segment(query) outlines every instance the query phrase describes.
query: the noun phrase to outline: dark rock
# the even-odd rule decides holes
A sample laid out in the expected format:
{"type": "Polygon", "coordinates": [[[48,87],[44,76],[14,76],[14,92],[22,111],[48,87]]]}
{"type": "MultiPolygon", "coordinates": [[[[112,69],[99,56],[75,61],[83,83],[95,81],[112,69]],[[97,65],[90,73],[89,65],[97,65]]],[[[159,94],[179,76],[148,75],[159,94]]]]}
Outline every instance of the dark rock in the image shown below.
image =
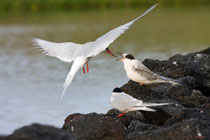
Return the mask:
{"type": "Polygon", "coordinates": [[[197,90],[193,90],[192,94],[190,95],[192,96],[182,96],[177,98],[177,101],[183,105],[184,106],[189,108],[196,107],[201,107],[202,104],[207,103],[208,103],[208,101],[206,97],[199,91],[197,90]]]}
{"type": "Polygon", "coordinates": [[[149,130],[153,130],[160,129],[160,127],[155,125],[149,124],[147,124],[141,121],[137,120],[132,120],[129,126],[128,127],[128,131],[131,132],[145,131],[149,130]]]}
{"type": "Polygon", "coordinates": [[[206,123],[206,125],[210,126],[210,116],[209,118],[210,114],[207,111],[195,108],[193,109],[184,109],[179,112],[179,113],[172,115],[174,116],[169,119],[168,120],[164,125],[165,126],[169,126],[176,123],[181,121],[185,119],[192,119],[190,118],[201,120],[206,123]]]}
{"type": "Polygon", "coordinates": [[[205,104],[201,105],[201,108],[209,112],[210,114],[210,103],[203,103],[205,104]]]}
{"type": "Polygon", "coordinates": [[[123,117],[119,117],[117,116],[123,112],[121,112],[115,109],[112,109],[108,111],[107,114],[108,116],[112,116],[113,117],[119,121],[126,127],[128,127],[131,121],[135,118],[142,119],[143,118],[141,113],[133,112],[128,113],[124,116],[123,117]],[[138,115],[134,115],[134,113],[136,114],[138,115]]]}
{"type": "Polygon", "coordinates": [[[7,140],[74,140],[78,138],[72,133],[69,133],[65,131],[51,126],[37,124],[33,124],[29,126],[24,126],[24,127],[17,130],[12,134],[7,137],[7,140]]]}
{"type": "Polygon", "coordinates": [[[80,117],[79,118],[65,123],[63,129],[67,130],[68,132],[73,133],[80,139],[94,139],[113,140],[121,140],[125,139],[127,133],[125,128],[121,122],[114,118],[110,116],[106,115],[99,114],[93,113],[89,113],[91,114],[84,115],[80,117]]]}
{"type": "Polygon", "coordinates": [[[208,97],[210,92],[210,48],[209,48],[200,52],[191,53],[184,55],[177,54],[166,61],[152,60],[146,59],[143,63],[154,72],[167,77],[174,78],[180,84],[174,85],[167,83],[162,84],[140,85],[130,80],[130,81],[121,87],[122,91],[138,99],[143,100],[143,102],[154,103],[171,103],[164,106],[151,107],[158,111],[154,112],[136,111],[127,113],[127,114],[121,117],[117,116],[122,113],[115,109],[111,109],[105,114],[98,114],[94,113],[86,114],[79,114],[79,113],[70,115],[66,118],[62,130],[48,126],[43,126],[35,124],[30,126],[24,127],[16,131],[6,139],[13,140],[11,139],[25,140],[30,139],[34,140],[63,139],[61,140],[70,139],[85,139],[120,140],[128,139],[129,140],[161,140],[198,139],[210,139],[210,97],[208,97]]]}
{"type": "Polygon", "coordinates": [[[143,62],[148,68],[157,73],[171,78],[175,78],[179,84],[175,85],[166,83],[162,84],[156,84],[139,86],[138,83],[131,81],[121,87],[122,91],[132,96],[145,102],[156,103],[171,103],[170,105],[151,107],[157,110],[156,112],[137,111],[128,113],[120,118],[118,116],[121,112],[114,109],[109,110],[106,115],[98,114],[89,114],[85,115],[77,114],[78,115],[73,114],[66,119],[63,129],[70,131],[74,130],[74,134],[81,139],[134,139],[162,139],[160,140],[169,139],[178,139],[201,138],[205,139],[210,136],[210,116],[209,112],[210,106],[210,99],[205,96],[209,87],[208,83],[210,80],[209,49],[198,53],[192,53],[185,55],[176,55],[165,61],[151,60],[147,59],[143,62]],[[98,127],[101,131],[95,131],[98,127]]]}
{"type": "Polygon", "coordinates": [[[170,58],[166,61],[151,60],[147,59],[143,61],[143,64],[149,68],[151,70],[162,75],[173,78],[179,78],[187,76],[192,76],[195,80],[195,89],[197,89],[201,91],[205,96],[210,96],[210,53],[209,55],[210,48],[207,49],[199,52],[191,53],[190,53],[186,55],[182,55],[178,54],[170,58]]]}
{"type": "Polygon", "coordinates": [[[115,117],[120,114],[121,114],[121,112],[115,109],[110,109],[107,113],[107,115],[115,117]]]}
{"type": "Polygon", "coordinates": [[[168,140],[168,139],[172,140],[191,139],[206,139],[210,138],[209,132],[210,128],[210,127],[206,125],[203,121],[195,119],[191,119],[187,120],[183,120],[180,122],[170,126],[157,130],[140,131],[136,132],[129,133],[127,139],[130,140],[168,140]]]}
{"type": "Polygon", "coordinates": [[[205,49],[197,53],[199,53],[209,55],[210,55],[210,48],[206,48],[208,49],[205,49]]]}
{"type": "Polygon", "coordinates": [[[189,89],[191,92],[195,87],[195,79],[194,78],[190,76],[188,76],[181,78],[177,79],[179,83],[183,85],[189,89]]]}
{"type": "Polygon", "coordinates": [[[76,120],[82,117],[83,115],[84,117],[84,114],[76,113],[74,114],[72,114],[67,117],[64,122],[64,124],[62,128],[63,129],[67,129],[68,127],[68,123],[74,121],[72,120],[76,120]]]}
{"type": "Polygon", "coordinates": [[[6,140],[7,136],[0,136],[0,140],[6,140]]]}
{"type": "Polygon", "coordinates": [[[177,78],[188,76],[189,70],[190,69],[187,69],[183,64],[179,64],[176,62],[164,60],[166,61],[163,61],[155,60],[145,59],[142,63],[146,66],[151,70],[154,72],[164,76],[176,79],[177,78]]]}
{"type": "Polygon", "coordinates": [[[148,112],[144,111],[143,114],[143,115],[145,119],[144,123],[145,121],[145,123],[159,126],[163,126],[167,120],[171,118],[173,116],[168,113],[161,110],[157,110],[156,112],[148,112]]]}
{"type": "Polygon", "coordinates": [[[175,78],[180,84],[179,85],[163,84],[159,84],[147,85],[139,86],[136,82],[130,81],[121,87],[124,92],[132,96],[145,102],[152,102],[156,103],[161,102],[161,103],[165,102],[172,103],[171,105],[156,107],[155,106],[156,112],[147,112],[141,111],[142,117],[136,118],[133,115],[135,114],[130,114],[129,124],[127,128],[129,133],[128,134],[128,139],[187,139],[191,136],[196,139],[198,135],[198,130],[203,133],[205,137],[200,137],[205,139],[209,136],[210,132],[210,113],[210,99],[206,95],[208,96],[208,88],[210,88],[208,84],[210,81],[210,57],[209,55],[210,49],[200,52],[196,53],[192,53],[185,55],[176,55],[168,60],[166,61],[151,60],[147,59],[143,62],[148,68],[157,73],[171,78],[175,78]],[[180,136],[176,136],[180,134],[180,136]],[[185,125],[187,128],[186,130],[185,125]]]}
{"type": "Polygon", "coordinates": [[[177,97],[184,96],[189,96],[193,90],[191,86],[187,86],[179,84],[180,85],[174,85],[166,83],[165,84],[147,85],[140,86],[134,82],[130,80],[129,82],[121,87],[122,91],[138,99],[145,101],[157,100],[164,99],[176,99],[177,97]]]}
{"type": "Polygon", "coordinates": [[[187,75],[194,77],[196,81],[196,89],[198,89],[204,93],[208,96],[209,96],[210,88],[210,55],[199,53],[193,53],[183,56],[180,57],[182,58],[169,58],[173,61],[176,61],[184,65],[185,65],[186,68],[189,69],[189,74],[187,75]]]}

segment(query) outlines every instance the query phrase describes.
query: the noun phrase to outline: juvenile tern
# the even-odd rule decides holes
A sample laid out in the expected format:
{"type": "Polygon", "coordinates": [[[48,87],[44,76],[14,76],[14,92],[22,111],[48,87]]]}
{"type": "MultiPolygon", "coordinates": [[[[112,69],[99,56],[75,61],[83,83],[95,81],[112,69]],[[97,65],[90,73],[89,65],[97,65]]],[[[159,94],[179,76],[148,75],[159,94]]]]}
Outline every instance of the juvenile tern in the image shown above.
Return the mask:
{"type": "Polygon", "coordinates": [[[61,60],[68,63],[74,61],[74,62],[68,75],[66,78],[64,85],[64,89],[61,98],[62,99],[67,88],[70,84],[79,69],[82,68],[85,74],[85,70],[83,66],[85,64],[87,64],[87,72],[89,72],[88,63],[89,60],[99,54],[105,51],[113,56],[115,55],[108,49],[108,46],[122,34],[136,21],[141,18],[148,13],[158,5],[159,4],[155,4],[145,12],[141,15],[133,20],[110,31],[105,34],[94,41],[85,43],[86,44],[78,44],[70,42],[61,43],[57,43],[44,40],[35,38],[34,37],[33,41],[43,52],[46,55],[56,57],[61,60]]]}
{"type": "Polygon", "coordinates": [[[129,112],[134,111],[141,110],[146,111],[150,111],[155,112],[156,110],[149,107],[158,106],[168,105],[170,103],[145,103],[141,100],[139,100],[125,93],[119,88],[115,88],[110,98],[110,103],[114,109],[116,109],[122,112],[122,113],[117,116],[120,117],[124,115],[129,112]]]}
{"type": "Polygon", "coordinates": [[[128,54],[123,54],[119,53],[122,57],[122,59],[118,59],[117,61],[122,61],[124,64],[124,68],[126,72],[128,78],[134,81],[139,83],[139,85],[141,85],[146,84],[144,85],[155,83],[170,83],[174,85],[177,84],[176,80],[159,75],[155,73],[150,70],[139,61],[135,59],[132,55],[128,54]]]}

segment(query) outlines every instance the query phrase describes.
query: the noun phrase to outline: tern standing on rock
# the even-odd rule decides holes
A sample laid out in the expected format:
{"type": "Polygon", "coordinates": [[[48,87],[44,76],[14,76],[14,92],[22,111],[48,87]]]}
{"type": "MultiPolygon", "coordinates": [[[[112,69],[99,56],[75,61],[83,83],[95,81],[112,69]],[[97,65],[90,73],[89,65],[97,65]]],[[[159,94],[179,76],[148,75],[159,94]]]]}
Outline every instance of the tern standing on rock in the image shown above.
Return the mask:
{"type": "Polygon", "coordinates": [[[56,43],[43,40],[39,39],[33,39],[33,40],[38,47],[42,50],[43,50],[44,54],[51,56],[56,57],[61,60],[68,63],[74,61],[74,62],[68,75],[66,78],[64,85],[64,89],[61,98],[62,99],[65,92],[67,88],[70,84],[77,72],[80,68],[83,68],[83,72],[85,73],[85,70],[83,66],[85,64],[87,64],[87,72],[89,71],[88,66],[88,61],[93,57],[94,57],[102,52],[106,51],[108,53],[114,56],[114,55],[108,48],[108,46],[122,34],[136,21],[148,13],[158,5],[158,3],[150,8],[140,16],[133,20],[110,31],[104,35],[100,37],[94,41],[85,43],[86,44],[78,44],[70,42],[60,43],[56,43]]]}
{"type": "Polygon", "coordinates": [[[168,103],[143,103],[143,101],[141,100],[139,100],[125,93],[119,88],[115,88],[110,98],[110,103],[112,106],[114,108],[122,112],[122,114],[119,114],[118,117],[120,117],[124,115],[129,112],[134,111],[141,110],[146,111],[150,111],[155,112],[156,110],[149,107],[156,106],[161,106],[170,104],[168,103]]]}
{"type": "Polygon", "coordinates": [[[116,60],[118,61],[122,61],[124,64],[124,68],[126,72],[128,78],[134,81],[139,83],[139,85],[143,85],[144,84],[146,85],[156,83],[169,83],[174,84],[172,85],[179,84],[175,80],[156,74],[155,73],[151,71],[139,61],[135,59],[132,55],[128,54],[123,54],[119,53],[124,58],[116,60]]]}

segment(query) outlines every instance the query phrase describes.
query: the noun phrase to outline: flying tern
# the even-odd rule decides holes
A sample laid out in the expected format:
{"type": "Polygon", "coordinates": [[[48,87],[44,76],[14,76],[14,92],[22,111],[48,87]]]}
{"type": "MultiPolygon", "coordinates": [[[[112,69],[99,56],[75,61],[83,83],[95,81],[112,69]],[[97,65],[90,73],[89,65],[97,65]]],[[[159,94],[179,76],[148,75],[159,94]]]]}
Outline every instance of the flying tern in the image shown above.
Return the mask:
{"type": "Polygon", "coordinates": [[[139,85],[141,85],[146,84],[144,85],[155,83],[169,83],[174,84],[172,85],[178,84],[176,80],[159,75],[155,73],[150,70],[139,61],[134,58],[135,57],[130,54],[123,54],[119,53],[122,57],[122,59],[118,59],[117,61],[122,61],[124,64],[124,68],[126,72],[128,78],[131,79],[131,80],[139,83],[139,85]]]}
{"type": "Polygon", "coordinates": [[[88,65],[88,61],[93,57],[94,57],[104,51],[114,56],[114,55],[108,48],[108,46],[122,34],[136,21],[141,18],[155,8],[158,4],[155,4],[141,15],[135,19],[110,31],[98,38],[94,41],[85,43],[86,44],[78,44],[70,42],[61,43],[57,43],[44,40],[35,38],[34,37],[33,41],[43,52],[46,55],[56,57],[62,61],[69,63],[73,61],[74,61],[70,71],[65,80],[65,82],[63,86],[64,88],[61,98],[62,99],[66,90],[72,81],[76,74],[79,69],[82,68],[84,73],[85,73],[84,64],[87,64],[87,73],[89,70],[88,65]]]}
{"type": "Polygon", "coordinates": [[[157,106],[161,106],[171,104],[169,103],[145,103],[141,100],[139,100],[125,93],[119,88],[115,88],[110,98],[110,103],[114,109],[116,109],[122,112],[122,113],[117,116],[120,117],[124,115],[129,112],[134,111],[141,110],[146,111],[150,111],[155,112],[156,110],[149,107],[157,106]]]}

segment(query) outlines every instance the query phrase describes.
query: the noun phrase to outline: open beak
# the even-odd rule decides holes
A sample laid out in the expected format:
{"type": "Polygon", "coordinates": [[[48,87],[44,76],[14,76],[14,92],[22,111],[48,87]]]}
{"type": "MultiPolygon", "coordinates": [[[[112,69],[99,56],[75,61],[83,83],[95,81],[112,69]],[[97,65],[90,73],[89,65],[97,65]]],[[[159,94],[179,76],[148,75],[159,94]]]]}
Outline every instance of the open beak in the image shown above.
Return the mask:
{"type": "Polygon", "coordinates": [[[106,52],[113,56],[117,58],[117,56],[115,56],[107,47],[106,52]]]}
{"type": "Polygon", "coordinates": [[[121,61],[126,58],[121,54],[122,53],[116,52],[122,56],[122,58],[121,59],[117,59],[114,61],[121,61]]]}

